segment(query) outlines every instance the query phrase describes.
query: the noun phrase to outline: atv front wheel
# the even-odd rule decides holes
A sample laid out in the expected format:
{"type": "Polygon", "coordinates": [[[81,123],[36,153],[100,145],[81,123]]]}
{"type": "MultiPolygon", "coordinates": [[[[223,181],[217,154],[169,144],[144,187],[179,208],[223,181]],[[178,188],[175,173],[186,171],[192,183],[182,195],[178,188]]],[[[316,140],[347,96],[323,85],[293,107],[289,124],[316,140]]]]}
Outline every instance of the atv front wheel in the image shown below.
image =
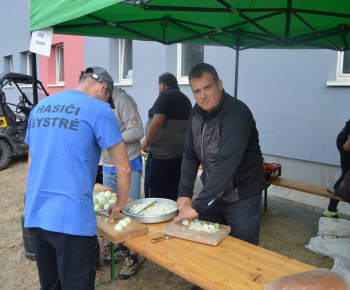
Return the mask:
{"type": "Polygon", "coordinates": [[[0,140],[0,170],[1,170],[5,169],[9,162],[11,158],[11,150],[10,146],[6,141],[2,140],[0,140]]]}

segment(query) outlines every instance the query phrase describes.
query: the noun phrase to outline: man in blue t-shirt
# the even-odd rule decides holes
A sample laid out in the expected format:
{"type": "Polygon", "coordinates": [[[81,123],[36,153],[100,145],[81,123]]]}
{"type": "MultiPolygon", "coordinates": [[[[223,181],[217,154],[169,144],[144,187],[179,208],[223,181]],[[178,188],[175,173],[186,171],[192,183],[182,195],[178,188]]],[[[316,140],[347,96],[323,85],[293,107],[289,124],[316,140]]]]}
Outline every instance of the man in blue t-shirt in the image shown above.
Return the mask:
{"type": "Polygon", "coordinates": [[[107,214],[111,215],[110,219],[125,207],[130,185],[130,167],[124,143],[119,128],[118,122],[108,102],[113,90],[113,81],[107,71],[99,67],[93,67],[86,70],[75,90],[68,90],[46,98],[39,102],[32,111],[29,120],[25,142],[29,145],[28,172],[25,207],[25,226],[29,229],[39,273],[41,289],[94,289],[96,266],[98,260],[99,246],[97,239],[97,224],[93,206],[93,191],[101,150],[107,148],[112,161],[118,172],[117,202],[108,207],[107,214]]]}

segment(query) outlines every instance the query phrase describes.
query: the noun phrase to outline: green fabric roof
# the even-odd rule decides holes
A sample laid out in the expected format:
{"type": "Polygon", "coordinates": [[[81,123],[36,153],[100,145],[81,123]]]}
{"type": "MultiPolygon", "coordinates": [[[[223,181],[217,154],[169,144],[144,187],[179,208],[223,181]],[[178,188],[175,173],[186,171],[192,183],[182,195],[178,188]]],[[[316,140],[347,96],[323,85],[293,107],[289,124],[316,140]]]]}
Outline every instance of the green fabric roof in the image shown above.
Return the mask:
{"type": "Polygon", "coordinates": [[[337,50],[348,50],[350,45],[350,0],[344,0],[198,0],[173,0],[129,1],[107,0],[90,1],[82,0],[30,0],[30,30],[32,31],[49,27],[54,27],[54,33],[63,34],[107,37],[157,41],[164,44],[171,44],[179,42],[212,45],[219,45],[243,49],[254,47],[267,48],[325,48],[337,50]]]}

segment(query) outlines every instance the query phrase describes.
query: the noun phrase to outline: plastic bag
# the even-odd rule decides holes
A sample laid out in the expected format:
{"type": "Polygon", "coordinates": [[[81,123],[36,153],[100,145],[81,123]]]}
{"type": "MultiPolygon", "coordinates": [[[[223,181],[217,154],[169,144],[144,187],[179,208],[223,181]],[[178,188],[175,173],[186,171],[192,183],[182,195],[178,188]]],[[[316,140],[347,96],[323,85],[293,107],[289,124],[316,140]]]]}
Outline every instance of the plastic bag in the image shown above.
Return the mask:
{"type": "Polygon", "coordinates": [[[318,270],[304,272],[278,278],[264,285],[264,290],[327,290],[349,290],[350,287],[346,279],[341,275],[330,270],[324,269],[316,269],[318,270]]]}
{"type": "Polygon", "coordinates": [[[339,257],[335,257],[334,260],[335,261],[332,271],[341,275],[347,280],[348,285],[350,285],[350,260],[347,258],[339,257]]]}
{"type": "Polygon", "coordinates": [[[325,217],[321,217],[319,221],[319,229],[318,234],[323,236],[340,237],[349,237],[350,239],[350,221],[342,219],[336,219],[325,217]]]}
{"type": "Polygon", "coordinates": [[[338,219],[334,219],[326,217],[321,217],[319,221],[319,227],[318,236],[311,238],[310,243],[304,247],[315,253],[332,258],[339,257],[350,257],[350,222],[346,220],[338,219]]]}

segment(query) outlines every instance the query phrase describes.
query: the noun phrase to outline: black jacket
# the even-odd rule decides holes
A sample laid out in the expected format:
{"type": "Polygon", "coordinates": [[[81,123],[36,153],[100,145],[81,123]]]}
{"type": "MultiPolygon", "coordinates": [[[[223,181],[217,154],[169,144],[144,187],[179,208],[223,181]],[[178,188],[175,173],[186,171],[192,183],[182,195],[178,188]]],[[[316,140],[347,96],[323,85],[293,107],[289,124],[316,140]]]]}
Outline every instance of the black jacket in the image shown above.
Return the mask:
{"type": "Polygon", "coordinates": [[[196,104],[191,112],[184,150],[181,172],[181,180],[179,186],[179,197],[192,197],[194,184],[200,163],[203,167],[203,173],[201,177],[204,186],[200,194],[192,203],[192,207],[199,213],[203,213],[212,202],[228,204],[262,193],[264,186],[264,172],[258,134],[255,121],[249,108],[242,102],[232,97],[223,91],[219,105],[210,113],[206,112],[196,104]]]}

